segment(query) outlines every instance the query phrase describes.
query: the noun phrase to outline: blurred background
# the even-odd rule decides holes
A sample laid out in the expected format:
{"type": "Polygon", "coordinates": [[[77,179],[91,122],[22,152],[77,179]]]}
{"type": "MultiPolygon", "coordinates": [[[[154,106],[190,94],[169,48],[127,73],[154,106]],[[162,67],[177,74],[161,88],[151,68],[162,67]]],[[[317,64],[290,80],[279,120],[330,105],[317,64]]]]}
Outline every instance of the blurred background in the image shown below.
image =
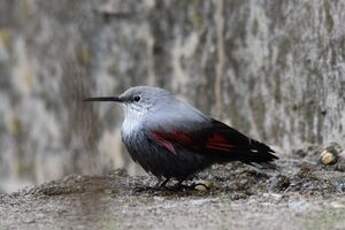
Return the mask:
{"type": "Polygon", "coordinates": [[[205,112],[220,119],[247,134],[274,146],[284,155],[288,156],[291,150],[309,143],[320,144],[335,142],[344,144],[345,104],[345,25],[345,1],[331,1],[221,0],[59,0],[0,0],[0,191],[14,191],[24,186],[39,183],[72,174],[101,174],[116,168],[127,168],[132,175],[140,171],[130,160],[121,143],[119,130],[122,119],[121,109],[112,104],[106,103],[89,105],[81,102],[84,97],[116,95],[131,86],[144,84],[163,87],[181,96],[205,112]]]}

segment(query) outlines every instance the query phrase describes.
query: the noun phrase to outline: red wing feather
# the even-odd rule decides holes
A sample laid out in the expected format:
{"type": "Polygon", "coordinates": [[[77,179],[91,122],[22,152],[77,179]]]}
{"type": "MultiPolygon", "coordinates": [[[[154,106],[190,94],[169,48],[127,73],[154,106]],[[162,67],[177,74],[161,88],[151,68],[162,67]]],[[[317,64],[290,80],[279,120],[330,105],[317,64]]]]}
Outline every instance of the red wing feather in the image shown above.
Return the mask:
{"type": "Polygon", "coordinates": [[[152,138],[158,143],[162,146],[164,147],[171,152],[175,154],[176,154],[176,151],[172,143],[166,138],[167,136],[167,134],[166,133],[162,133],[154,131],[152,133],[152,138]]]}
{"type": "Polygon", "coordinates": [[[175,130],[171,132],[152,131],[152,137],[154,141],[155,141],[168,150],[176,155],[176,151],[174,145],[179,145],[191,150],[196,151],[200,153],[207,152],[207,148],[210,151],[214,150],[219,151],[229,151],[235,146],[232,144],[230,144],[228,140],[223,134],[214,132],[214,133],[205,132],[203,129],[202,132],[192,132],[188,133],[175,130]]]}

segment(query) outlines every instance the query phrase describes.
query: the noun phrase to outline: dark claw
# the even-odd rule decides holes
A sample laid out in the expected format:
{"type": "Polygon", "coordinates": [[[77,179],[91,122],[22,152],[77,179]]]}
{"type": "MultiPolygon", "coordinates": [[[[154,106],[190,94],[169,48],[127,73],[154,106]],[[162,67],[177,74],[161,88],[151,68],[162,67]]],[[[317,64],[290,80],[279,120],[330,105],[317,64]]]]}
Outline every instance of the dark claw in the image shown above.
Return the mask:
{"type": "Polygon", "coordinates": [[[161,188],[165,188],[167,183],[169,182],[170,178],[166,178],[159,186],[161,188]]]}

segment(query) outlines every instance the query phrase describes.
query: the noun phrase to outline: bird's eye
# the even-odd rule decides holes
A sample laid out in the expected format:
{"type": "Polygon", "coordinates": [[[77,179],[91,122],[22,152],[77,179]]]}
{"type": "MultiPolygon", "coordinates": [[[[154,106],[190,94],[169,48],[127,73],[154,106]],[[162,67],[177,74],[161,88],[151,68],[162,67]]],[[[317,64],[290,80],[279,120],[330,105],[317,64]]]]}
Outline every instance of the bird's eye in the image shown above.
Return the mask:
{"type": "Polygon", "coordinates": [[[133,100],[136,102],[140,101],[141,97],[137,95],[138,96],[134,96],[133,100]]]}

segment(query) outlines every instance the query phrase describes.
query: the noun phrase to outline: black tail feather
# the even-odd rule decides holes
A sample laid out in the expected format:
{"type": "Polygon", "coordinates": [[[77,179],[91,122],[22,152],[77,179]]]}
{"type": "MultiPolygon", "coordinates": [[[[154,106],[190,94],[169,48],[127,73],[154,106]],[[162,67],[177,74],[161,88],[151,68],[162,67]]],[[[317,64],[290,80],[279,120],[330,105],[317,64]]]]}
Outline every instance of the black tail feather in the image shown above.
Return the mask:
{"type": "Polygon", "coordinates": [[[229,152],[223,151],[218,151],[217,157],[220,157],[219,161],[240,161],[247,164],[255,163],[259,164],[263,164],[272,162],[279,158],[274,155],[275,151],[265,144],[255,140],[248,137],[236,130],[217,120],[213,120],[213,129],[222,134],[228,139],[230,144],[233,144],[234,148],[231,148],[229,152]]]}
{"type": "Polygon", "coordinates": [[[231,154],[224,154],[221,160],[222,161],[240,161],[246,164],[248,164],[254,166],[259,164],[260,165],[265,168],[265,167],[269,168],[273,168],[275,167],[273,163],[273,161],[279,159],[278,157],[274,155],[275,151],[273,150],[268,146],[260,142],[251,139],[249,145],[245,146],[240,146],[233,149],[231,154]]]}
{"type": "Polygon", "coordinates": [[[245,151],[239,151],[239,160],[243,162],[248,164],[255,163],[265,165],[272,165],[271,162],[280,158],[273,154],[276,152],[273,150],[268,146],[258,141],[250,139],[250,144],[248,147],[245,151]]]}

